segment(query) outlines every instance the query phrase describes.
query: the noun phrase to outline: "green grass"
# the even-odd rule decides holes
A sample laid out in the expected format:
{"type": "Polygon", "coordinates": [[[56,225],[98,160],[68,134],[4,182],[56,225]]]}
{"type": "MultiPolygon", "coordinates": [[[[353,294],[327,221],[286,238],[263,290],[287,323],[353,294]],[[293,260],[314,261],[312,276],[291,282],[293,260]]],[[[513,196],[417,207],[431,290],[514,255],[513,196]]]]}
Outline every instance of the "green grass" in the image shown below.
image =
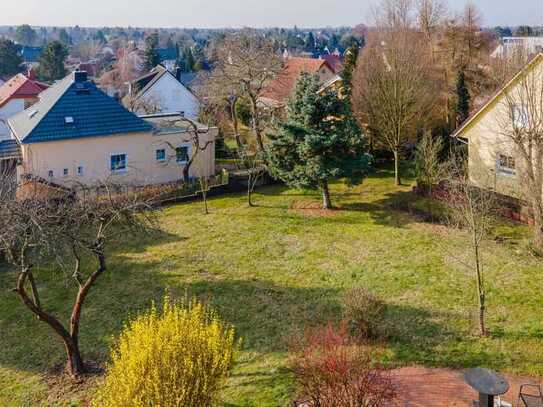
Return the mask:
{"type": "MultiPolygon", "coordinates": [[[[387,300],[386,323],[387,341],[378,345],[383,362],[393,365],[415,364],[450,367],[484,366],[511,373],[543,376],[543,328],[541,324],[543,261],[530,255],[527,242],[529,231],[523,226],[504,222],[495,233],[507,238],[489,243],[486,249],[490,338],[481,339],[476,336],[474,277],[460,263],[469,253],[466,236],[457,231],[421,221],[396,207],[425,207],[407,192],[411,187],[394,188],[391,173],[383,170],[376,173],[361,186],[350,189],[339,183],[333,186],[333,201],[340,209],[331,216],[311,216],[290,207],[321,201],[316,193],[292,190],[277,186],[263,188],[254,196],[258,207],[247,208],[244,196],[235,195],[212,199],[210,203],[211,215],[204,216],[199,202],[168,207],[160,217],[164,232],[158,237],[127,236],[126,243],[115,248],[109,261],[109,270],[92,292],[83,314],[81,344],[85,357],[102,362],[107,360],[108,348],[126,320],[144,309],[168,291],[174,296],[197,296],[215,307],[224,319],[232,323],[243,338],[243,349],[225,392],[225,404],[231,406],[268,406],[285,405],[295,391],[286,363],[286,342],[291,334],[305,327],[341,319],[340,294],[353,285],[364,284],[387,300]]],[[[62,404],[46,382],[48,369],[64,360],[62,349],[50,330],[27,312],[11,289],[14,285],[14,273],[0,271],[0,405],[39,405],[62,404]]],[[[39,287],[49,310],[67,317],[74,290],[52,270],[42,270],[45,277],[39,287]]],[[[91,389],[65,394],[63,405],[75,404],[93,394],[91,389]]]]}

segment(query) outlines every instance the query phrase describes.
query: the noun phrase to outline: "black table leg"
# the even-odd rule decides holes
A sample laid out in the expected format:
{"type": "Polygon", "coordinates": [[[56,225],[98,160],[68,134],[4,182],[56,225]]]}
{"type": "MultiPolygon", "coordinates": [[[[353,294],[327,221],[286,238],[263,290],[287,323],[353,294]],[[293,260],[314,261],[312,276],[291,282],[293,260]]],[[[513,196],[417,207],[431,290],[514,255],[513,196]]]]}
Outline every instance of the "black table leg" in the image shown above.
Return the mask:
{"type": "Polygon", "coordinates": [[[479,406],[482,407],[494,407],[494,397],[495,396],[482,393],[479,393],[479,406]]]}

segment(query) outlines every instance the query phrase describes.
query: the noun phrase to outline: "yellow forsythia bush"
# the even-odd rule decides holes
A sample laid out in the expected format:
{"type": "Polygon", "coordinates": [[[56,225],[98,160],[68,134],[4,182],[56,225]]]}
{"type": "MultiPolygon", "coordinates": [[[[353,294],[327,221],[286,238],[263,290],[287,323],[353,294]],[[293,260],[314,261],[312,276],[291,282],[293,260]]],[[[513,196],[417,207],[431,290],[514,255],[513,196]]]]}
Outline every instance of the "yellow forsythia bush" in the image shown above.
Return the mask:
{"type": "Polygon", "coordinates": [[[186,303],[176,304],[166,297],[162,309],[158,311],[154,304],[149,312],[128,323],[120,336],[118,343],[112,351],[112,361],[107,368],[104,386],[99,391],[95,402],[95,406],[127,407],[150,406],[163,407],[168,406],[199,407],[215,405],[224,382],[232,366],[235,349],[234,330],[220,321],[217,314],[196,300],[186,303]]]}

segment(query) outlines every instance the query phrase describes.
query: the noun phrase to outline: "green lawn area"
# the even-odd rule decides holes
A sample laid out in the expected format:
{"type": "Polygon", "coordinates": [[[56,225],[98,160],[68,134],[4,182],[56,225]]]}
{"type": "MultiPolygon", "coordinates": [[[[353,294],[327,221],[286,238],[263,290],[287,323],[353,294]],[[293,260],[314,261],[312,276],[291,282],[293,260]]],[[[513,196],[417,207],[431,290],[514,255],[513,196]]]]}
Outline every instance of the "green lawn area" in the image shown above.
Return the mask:
{"type": "MultiPolygon", "coordinates": [[[[286,366],[286,342],[293,332],[328,321],[338,321],[341,316],[339,296],[352,285],[364,284],[387,301],[385,328],[388,338],[376,345],[383,362],[393,365],[415,364],[448,367],[484,366],[506,372],[543,376],[543,328],[541,320],[543,305],[543,261],[531,255],[527,244],[529,232],[525,226],[504,222],[495,233],[503,238],[491,242],[486,249],[490,338],[481,339],[476,336],[476,293],[474,276],[458,262],[468,255],[467,237],[461,232],[425,222],[397,208],[418,199],[408,194],[410,186],[395,188],[391,172],[382,169],[371,176],[363,185],[350,189],[340,184],[333,185],[333,201],[340,208],[329,217],[297,209],[320,201],[318,194],[273,186],[261,188],[255,196],[256,208],[247,208],[243,194],[211,199],[211,215],[203,215],[201,202],[170,206],[160,215],[164,233],[157,237],[126,236],[126,242],[115,249],[109,261],[109,270],[91,293],[82,318],[81,345],[86,358],[102,362],[107,360],[108,348],[126,320],[160,299],[167,290],[173,297],[196,296],[215,307],[223,318],[234,325],[243,339],[243,348],[225,393],[225,403],[229,406],[283,406],[292,398],[294,387],[286,366]]],[[[14,273],[0,272],[0,405],[75,405],[92,395],[92,387],[76,392],[66,391],[61,402],[51,389],[51,379],[44,374],[64,359],[62,348],[49,329],[30,315],[13,292],[14,273]]],[[[74,293],[55,271],[45,271],[49,278],[41,282],[42,301],[53,312],[66,316],[74,293]]]]}

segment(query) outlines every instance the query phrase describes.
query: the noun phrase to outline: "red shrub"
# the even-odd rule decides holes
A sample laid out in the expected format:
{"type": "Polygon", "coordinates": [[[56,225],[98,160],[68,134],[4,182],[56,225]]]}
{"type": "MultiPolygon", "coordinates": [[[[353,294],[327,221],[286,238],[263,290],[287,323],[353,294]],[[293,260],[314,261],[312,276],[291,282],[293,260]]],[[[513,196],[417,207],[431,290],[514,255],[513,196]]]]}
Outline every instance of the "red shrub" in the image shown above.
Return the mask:
{"type": "Polygon", "coordinates": [[[293,348],[292,370],[305,398],[315,407],[374,407],[390,405],[391,401],[395,398],[395,392],[390,378],[384,370],[372,366],[372,360],[367,350],[353,341],[349,336],[346,328],[336,329],[329,325],[307,333],[302,341],[297,341],[293,348]]]}

